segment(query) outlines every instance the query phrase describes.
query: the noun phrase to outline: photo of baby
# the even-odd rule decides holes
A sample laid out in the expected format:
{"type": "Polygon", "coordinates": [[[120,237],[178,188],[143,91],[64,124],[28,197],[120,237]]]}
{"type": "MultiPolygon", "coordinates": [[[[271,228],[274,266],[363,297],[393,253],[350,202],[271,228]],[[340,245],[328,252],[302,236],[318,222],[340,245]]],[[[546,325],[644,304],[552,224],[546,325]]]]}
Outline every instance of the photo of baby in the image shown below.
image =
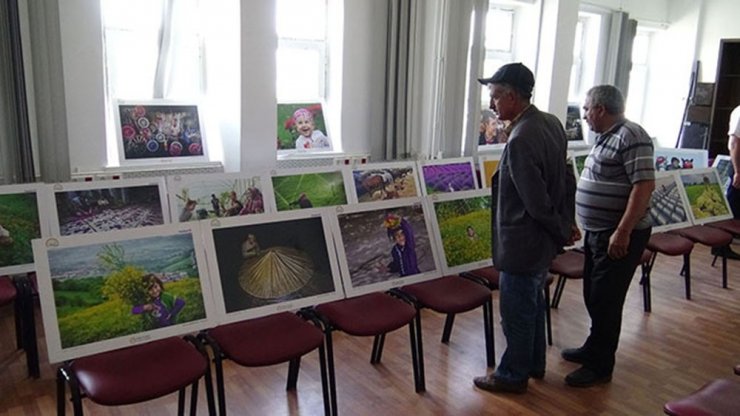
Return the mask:
{"type": "Polygon", "coordinates": [[[333,150],[332,142],[326,134],[326,128],[323,113],[322,105],[319,103],[303,103],[299,104],[278,104],[278,141],[277,139],[278,150],[321,151],[329,151],[333,150]]]}

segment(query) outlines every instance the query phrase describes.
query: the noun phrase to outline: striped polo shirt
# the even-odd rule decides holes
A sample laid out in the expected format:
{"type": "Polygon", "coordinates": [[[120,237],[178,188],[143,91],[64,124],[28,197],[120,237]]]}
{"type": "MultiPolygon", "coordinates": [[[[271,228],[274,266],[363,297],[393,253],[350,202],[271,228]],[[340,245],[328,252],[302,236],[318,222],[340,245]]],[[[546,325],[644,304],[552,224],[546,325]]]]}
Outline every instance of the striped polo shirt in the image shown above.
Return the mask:
{"type": "MultiPolygon", "coordinates": [[[[634,183],[641,181],[655,179],[654,162],[654,151],[652,141],[644,129],[634,122],[625,120],[597,137],[595,144],[586,160],[577,188],[576,197],[576,211],[582,228],[589,231],[603,231],[616,228],[624,213],[634,183]]],[[[650,225],[646,210],[645,216],[636,224],[635,229],[644,229],[650,225]]]]}

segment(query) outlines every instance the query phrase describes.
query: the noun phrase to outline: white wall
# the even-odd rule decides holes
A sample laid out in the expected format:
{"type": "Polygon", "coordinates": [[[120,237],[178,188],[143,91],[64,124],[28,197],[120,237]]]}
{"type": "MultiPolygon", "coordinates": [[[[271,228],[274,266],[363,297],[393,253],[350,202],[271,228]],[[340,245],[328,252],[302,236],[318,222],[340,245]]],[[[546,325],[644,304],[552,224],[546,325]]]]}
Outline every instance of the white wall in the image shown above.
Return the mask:
{"type": "Polygon", "coordinates": [[[604,7],[616,11],[624,11],[630,14],[630,18],[640,21],[663,22],[667,21],[668,11],[669,4],[674,2],[674,0],[588,0],[581,3],[588,4],[604,7]]]}
{"type": "Polygon", "coordinates": [[[700,82],[715,82],[720,40],[724,38],[736,39],[740,38],[740,3],[736,0],[703,0],[703,8],[700,19],[697,43],[697,59],[701,61],[700,82]]]}

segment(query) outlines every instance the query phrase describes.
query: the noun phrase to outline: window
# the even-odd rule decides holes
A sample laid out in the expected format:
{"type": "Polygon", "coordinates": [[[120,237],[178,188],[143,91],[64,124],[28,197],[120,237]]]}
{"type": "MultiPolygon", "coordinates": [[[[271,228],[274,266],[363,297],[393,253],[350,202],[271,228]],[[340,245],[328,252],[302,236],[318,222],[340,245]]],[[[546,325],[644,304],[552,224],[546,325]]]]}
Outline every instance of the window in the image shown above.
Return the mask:
{"type": "Polygon", "coordinates": [[[626,117],[642,125],[643,122],[645,95],[647,90],[649,61],[651,41],[653,31],[638,27],[633,43],[632,56],[632,67],[630,73],[629,90],[627,95],[626,112],[626,117]]]}
{"type": "MultiPolygon", "coordinates": [[[[486,16],[485,53],[483,68],[483,73],[487,77],[494,73],[501,66],[514,60],[513,52],[514,34],[514,22],[515,10],[493,5],[491,5],[486,16]]],[[[488,89],[484,86],[481,95],[481,103],[483,108],[488,108],[489,100],[488,89]]]]}
{"type": "Polygon", "coordinates": [[[278,36],[277,65],[277,102],[321,101],[327,97],[328,48],[327,41],[327,0],[277,0],[277,32],[278,36]]]}
{"type": "Polygon", "coordinates": [[[582,103],[589,88],[594,85],[598,78],[597,74],[599,71],[599,45],[601,41],[602,23],[603,18],[601,14],[580,11],[578,21],[576,28],[575,39],[573,51],[573,61],[571,69],[568,101],[574,103],[582,103]]]}

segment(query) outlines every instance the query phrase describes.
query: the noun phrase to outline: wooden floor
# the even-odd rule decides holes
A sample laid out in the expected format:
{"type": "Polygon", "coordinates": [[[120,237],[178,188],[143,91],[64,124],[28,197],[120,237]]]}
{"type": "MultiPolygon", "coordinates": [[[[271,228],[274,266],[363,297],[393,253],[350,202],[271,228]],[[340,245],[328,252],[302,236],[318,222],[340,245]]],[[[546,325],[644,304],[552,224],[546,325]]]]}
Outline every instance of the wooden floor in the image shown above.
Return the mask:
{"type": "MultiPolygon", "coordinates": [[[[585,389],[568,388],[562,378],[578,366],[560,359],[560,349],[580,345],[588,331],[589,322],[581,297],[581,282],[571,281],[567,284],[559,309],[553,311],[554,345],[548,349],[547,373],[543,381],[531,380],[527,395],[495,395],[475,388],[471,379],[490,371],[485,365],[481,310],[458,316],[449,346],[439,343],[444,317],[427,311],[422,314],[427,391],[421,395],[414,392],[407,330],[396,331],[387,337],[382,364],[374,366],[369,363],[372,340],[336,334],[335,352],[339,413],[345,415],[489,415],[660,415],[665,401],[687,394],[711,379],[723,377],[740,379],[732,374],[732,367],[740,362],[740,261],[729,261],[729,289],[721,289],[721,267],[710,267],[711,257],[707,248],[696,246],[692,258],[692,301],[685,300],[683,280],[679,275],[680,259],[658,256],[652,279],[653,297],[652,313],[644,313],[638,278],[634,280],[627,298],[616,367],[611,384],[585,389]]],[[[228,410],[233,415],[323,415],[317,353],[313,352],[303,359],[297,392],[284,392],[287,364],[264,368],[243,368],[228,362],[226,368],[228,410]]],[[[41,337],[42,375],[37,381],[26,377],[23,352],[14,351],[12,308],[6,307],[0,310],[0,395],[0,415],[49,415],[55,413],[54,369],[45,358],[46,348],[41,337]]],[[[108,409],[85,401],[85,413],[91,415],[167,415],[176,413],[176,395],[139,405],[108,409]]],[[[496,307],[495,318],[496,353],[499,359],[505,345],[496,307]]],[[[199,414],[205,414],[205,399],[201,389],[199,414]]],[[[44,335],[39,320],[39,337],[44,335]]]]}

